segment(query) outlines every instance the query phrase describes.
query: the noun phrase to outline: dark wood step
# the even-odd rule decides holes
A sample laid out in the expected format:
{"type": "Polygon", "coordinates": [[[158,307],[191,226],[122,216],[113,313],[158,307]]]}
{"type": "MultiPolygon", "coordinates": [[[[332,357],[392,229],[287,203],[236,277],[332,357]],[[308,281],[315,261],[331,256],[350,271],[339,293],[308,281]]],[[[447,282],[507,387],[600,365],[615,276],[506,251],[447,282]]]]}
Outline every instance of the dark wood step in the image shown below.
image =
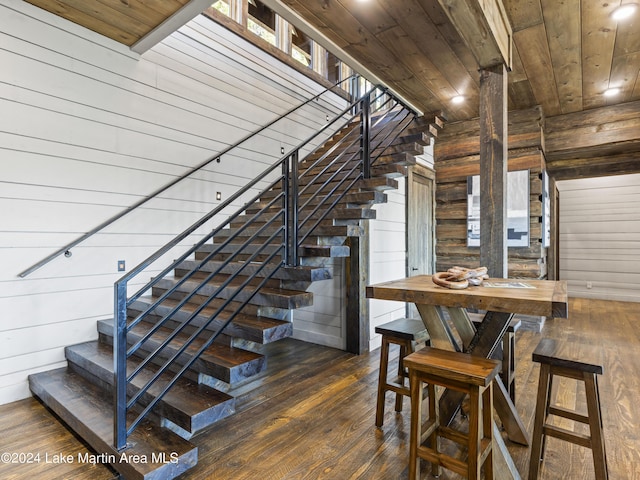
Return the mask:
{"type": "MultiPolygon", "coordinates": [[[[306,245],[302,245],[298,249],[299,256],[304,257],[310,256],[332,258],[349,257],[349,248],[345,246],[306,245]]],[[[218,250],[218,256],[226,257],[226,255],[237,251],[237,247],[233,245],[229,245],[225,247],[209,244],[205,244],[195,252],[195,260],[203,260],[211,251],[218,250]]],[[[262,254],[258,256],[256,261],[260,261],[280,246],[267,246],[262,250],[262,254]]],[[[245,250],[243,254],[238,256],[237,260],[244,260],[253,252],[259,249],[250,245],[245,250]]],[[[213,260],[221,259],[218,257],[213,260]]]]}
{"type": "Polygon", "coordinates": [[[404,165],[390,164],[387,165],[373,166],[371,170],[372,177],[378,177],[385,176],[391,178],[405,177],[408,171],[408,167],[404,165]]]}
{"type": "MultiPolygon", "coordinates": [[[[312,177],[319,174],[333,172],[340,170],[344,172],[349,171],[361,162],[360,144],[343,149],[337,149],[329,154],[325,157],[314,155],[300,164],[300,172],[303,177],[312,177]]],[[[407,153],[413,155],[422,155],[424,152],[424,147],[419,143],[415,141],[400,142],[396,139],[392,140],[388,138],[380,145],[371,144],[370,155],[373,158],[384,155],[392,155],[402,153],[407,153]]],[[[419,139],[418,134],[412,137],[419,139]]]]}
{"type": "MultiPolygon", "coordinates": [[[[354,192],[345,194],[336,206],[341,208],[353,206],[381,204],[387,202],[387,196],[382,192],[371,191],[359,192],[354,192]]],[[[339,195],[333,195],[328,200],[326,195],[319,194],[307,194],[299,195],[299,207],[316,206],[321,203],[326,203],[330,204],[337,199],[339,195]]],[[[254,214],[268,206],[268,201],[259,201],[248,207],[245,212],[248,214],[254,214]]],[[[279,205],[269,207],[270,210],[276,210],[282,207],[279,205]]]]}
{"type": "MultiPolygon", "coordinates": [[[[306,209],[299,211],[298,216],[300,222],[309,219],[309,221],[324,218],[341,220],[346,219],[358,220],[359,219],[376,219],[376,211],[368,208],[364,208],[360,206],[349,208],[344,207],[334,208],[327,212],[328,205],[313,213],[311,208],[306,209]]],[[[240,215],[230,223],[230,228],[239,228],[246,224],[253,216],[251,215],[240,215]]],[[[273,213],[269,212],[254,220],[253,225],[260,225],[265,223],[273,217],[273,213]]]]}
{"type": "Polygon", "coordinates": [[[437,137],[444,124],[441,116],[436,115],[434,116],[426,116],[416,117],[410,126],[405,131],[407,134],[424,133],[434,138],[437,137]]]}
{"type": "Polygon", "coordinates": [[[411,143],[415,142],[423,146],[429,146],[431,142],[432,137],[424,132],[419,132],[411,134],[407,135],[403,135],[392,142],[392,145],[399,144],[411,143]]]}
{"type": "MultiPolygon", "coordinates": [[[[181,377],[151,411],[160,417],[178,426],[190,436],[235,412],[235,399],[227,394],[181,377]]],[[[65,354],[71,368],[91,382],[94,378],[99,381],[98,386],[105,387],[111,392],[114,384],[114,365],[112,348],[97,341],[93,341],[66,347],[65,354]]],[[[128,395],[135,395],[159,368],[151,364],[133,379],[128,389],[128,395]]],[[[142,405],[146,406],[156,397],[162,386],[170,381],[173,376],[165,372],[141,399],[142,405]]],[[[129,359],[126,372],[131,373],[139,362],[129,359]]]]}
{"type": "Polygon", "coordinates": [[[379,157],[374,159],[373,165],[377,166],[390,164],[405,165],[415,165],[416,163],[415,156],[410,153],[404,152],[390,155],[383,155],[379,157]]]}
{"type": "MultiPolygon", "coordinates": [[[[261,344],[269,343],[290,337],[293,333],[292,324],[286,321],[241,313],[237,313],[225,329],[224,333],[229,336],[261,344]]],[[[156,301],[158,297],[144,296],[131,303],[128,312],[131,318],[135,318],[140,313],[150,308],[156,301]]],[[[168,315],[179,304],[178,300],[167,298],[161,304],[154,307],[150,313],[154,318],[151,322],[168,315]]],[[[194,328],[198,328],[205,324],[218,310],[218,306],[211,305],[204,308],[190,321],[194,328]]],[[[200,305],[196,303],[186,303],[179,310],[172,314],[171,319],[176,322],[184,322],[193,314],[200,305]]],[[[234,310],[224,310],[218,313],[207,329],[213,332],[218,331],[231,316],[234,310]]]]}
{"type": "MultiPolygon", "coordinates": [[[[198,457],[197,447],[169,430],[158,426],[147,420],[143,421],[128,438],[128,442],[131,446],[121,453],[113,448],[113,408],[110,395],[67,368],[62,368],[28,376],[30,389],[38,398],[61,418],[66,424],[92,447],[96,454],[96,463],[108,463],[127,480],[169,480],[177,477],[197,464],[198,457]]],[[[92,463],[90,459],[85,463],[92,463]]]]}
{"type": "MultiPolygon", "coordinates": [[[[196,289],[198,295],[208,297],[220,289],[216,295],[216,298],[230,298],[235,294],[235,301],[247,301],[252,304],[294,309],[313,305],[313,294],[309,292],[267,287],[260,288],[258,292],[254,294],[257,287],[248,285],[236,294],[234,293],[246,279],[240,277],[232,280],[226,287],[219,289],[223,281],[215,278],[204,285],[200,286],[201,279],[187,280],[177,287],[174,298],[182,298],[196,289]]],[[[166,276],[153,287],[153,295],[158,296],[173,288],[181,279],[171,276],[166,276]]]]}
{"type": "MultiPolygon", "coordinates": [[[[303,257],[343,258],[349,256],[349,247],[342,245],[303,245],[298,248],[298,256],[303,257]]],[[[207,256],[214,249],[218,251],[218,255],[214,256],[214,260],[224,259],[228,253],[234,253],[237,249],[232,245],[221,248],[215,245],[208,244],[202,246],[199,250],[195,252],[195,256],[196,260],[201,260],[207,256]]],[[[256,257],[256,261],[261,261],[277,247],[267,247],[262,250],[262,254],[256,257]]],[[[244,254],[238,256],[238,260],[245,260],[254,249],[246,248],[244,254]]]]}
{"type": "MultiPolygon", "coordinates": [[[[195,362],[190,369],[197,375],[202,374],[222,381],[230,385],[238,384],[264,371],[266,367],[266,360],[263,355],[243,349],[217,343],[212,343],[195,362]]],[[[174,331],[162,326],[135,354],[144,356],[159,347],[162,342],[174,331]]],[[[159,362],[175,354],[188,338],[188,335],[180,333],[168,344],[160,355],[159,362]]],[[[127,337],[128,345],[132,345],[143,338],[152,325],[145,322],[141,322],[129,332],[127,337]]],[[[176,361],[176,366],[184,366],[204,343],[205,339],[197,338],[176,361]]],[[[113,341],[113,320],[100,320],[97,325],[102,340],[109,344],[113,341]]]]}
{"type": "Polygon", "coordinates": [[[398,188],[398,182],[392,178],[384,177],[371,177],[373,178],[360,180],[357,185],[361,190],[368,190],[383,191],[398,188]]]}
{"type": "MultiPolygon", "coordinates": [[[[271,278],[282,280],[309,281],[313,282],[332,278],[331,271],[324,267],[280,267],[271,278]]],[[[226,264],[220,261],[210,261],[200,267],[199,271],[209,273],[217,271],[223,274],[232,274],[240,271],[245,275],[250,275],[255,274],[260,277],[264,275],[264,270],[260,271],[261,263],[231,262],[226,264]]],[[[187,260],[180,263],[175,270],[175,276],[181,277],[195,269],[201,263],[193,260],[187,260]]],[[[346,231],[346,227],[332,227],[337,230],[346,231]]],[[[218,240],[217,236],[214,240],[218,240]]]]}
{"type": "MultiPolygon", "coordinates": [[[[262,243],[272,236],[280,227],[269,226],[258,232],[263,226],[251,226],[238,233],[239,228],[230,228],[222,230],[213,237],[213,243],[218,244],[222,243],[230,237],[236,234],[238,239],[247,239],[254,236],[262,243]]],[[[364,235],[363,228],[358,225],[351,225],[341,226],[333,225],[333,220],[325,220],[312,230],[311,235],[314,237],[343,237],[360,236],[364,235]]],[[[302,232],[306,233],[304,227],[302,232]]]]}

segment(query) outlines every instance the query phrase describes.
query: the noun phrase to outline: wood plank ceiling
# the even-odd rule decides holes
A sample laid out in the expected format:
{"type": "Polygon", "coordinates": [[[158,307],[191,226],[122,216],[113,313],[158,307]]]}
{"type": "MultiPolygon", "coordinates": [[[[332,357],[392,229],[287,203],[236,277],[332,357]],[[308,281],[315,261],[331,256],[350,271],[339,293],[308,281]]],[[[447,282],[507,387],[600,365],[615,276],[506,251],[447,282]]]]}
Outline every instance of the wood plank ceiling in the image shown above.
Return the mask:
{"type": "MultiPolygon", "coordinates": [[[[513,52],[512,69],[508,77],[510,111],[541,105],[545,116],[563,119],[562,115],[625,103],[632,111],[640,110],[640,10],[628,20],[617,22],[611,17],[612,11],[623,3],[633,3],[639,0],[502,0],[513,29],[513,52]],[[621,93],[612,97],[604,96],[605,89],[618,87],[621,93]]],[[[424,112],[442,111],[449,122],[479,117],[479,64],[448,18],[442,5],[448,6],[468,0],[262,0],[269,6],[275,4],[294,12],[402,96],[424,112]],[[462,94],[467,101],[454,106],[452,98],[462,94]]],[[[26,0],[32,3],[126,45],[133,45],[180,9],[189,9],[195,15],[203,0],[99,0],[88,2],[81,0],[26,0]]],[[[625,127],[632,138],[617,143],[635,154],[626,161],[637,162],[640,157],[640,131],[637,135],[630,131],[638,128],[637,120],[625,127]]],[[[594,149],[589,156],[611,154],[594,149]]]]}
{"type": "Polygon", "coordinates": [[[93,1],[79,0],[26,0],[27,2],[39,7],[125,45],[131,46],[144,37],[185,6],[190,0],[97,0],[93,1]]]}

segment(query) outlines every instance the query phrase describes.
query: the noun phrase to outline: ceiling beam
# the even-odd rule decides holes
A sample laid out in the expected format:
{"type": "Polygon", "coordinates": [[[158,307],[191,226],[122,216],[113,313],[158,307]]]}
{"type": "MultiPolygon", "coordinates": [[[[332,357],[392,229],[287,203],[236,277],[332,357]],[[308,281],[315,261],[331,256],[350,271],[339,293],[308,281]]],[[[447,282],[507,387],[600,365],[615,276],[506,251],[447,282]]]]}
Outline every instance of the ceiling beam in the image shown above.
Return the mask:
{"type": "Polygon", "coordinates": [[[502,0],[438,0],[438,2],[476,59],[481,69],[503,64],[511,70],[512,62],[512,29],[505,9],[502,0]]]}
{"type": "Polygon", "coordinates": [[[588,178],[617,175],[636,174],[640,173],[640,151],[626,152],[620,154],[578,159],[554,160],[547,160],[546,164],[549,175],[556,181],[588,178]]]}
{"type": "Polygon", "coordinates": [[[157,44],[191,20],[203,12],[207,8],[211,6],[212,0],[191,0],[151,31],[131,46],[131,50],[139,54],[142,54],[157,44]]]}

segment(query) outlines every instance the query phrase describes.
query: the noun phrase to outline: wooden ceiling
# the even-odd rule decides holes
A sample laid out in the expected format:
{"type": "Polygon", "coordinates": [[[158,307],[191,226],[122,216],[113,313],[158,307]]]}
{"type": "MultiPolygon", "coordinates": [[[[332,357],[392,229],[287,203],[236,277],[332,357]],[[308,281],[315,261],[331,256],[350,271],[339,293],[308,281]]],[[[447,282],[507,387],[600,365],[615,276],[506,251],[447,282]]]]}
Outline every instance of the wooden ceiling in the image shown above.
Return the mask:
{"type": "MultiPolygon", "coordinates": [[[[615,156],[617,173],[640,172],[640,10],[629,20],[617,22],[612,19],[611,12],[621,4],[640,0],[502,0],[513,34],[511,71],[508,75],[509,110],[520,110],[540,105],[547,120],[547,162],[588,159],[583,169],[587,175],[607,174],[613,170],[611,159],[615,156]],[[575,137],[565,124],[580,131],[582,146],[576,145],[575,137]],[[606,97],[604,91],[611,87],[620,88],[618,96],[606,97]]],[[[262,0],[266,4],[291,21],[303,31],[307,28],[329,40],[370,73],[423,112],[442,112],[449,122],[479,117],[479,77],[478,45],[488,41],[481,31],[474,36],[450,21],[451,11],[461,6],[486,5],[497,0],[262,0]],[[462,94],[467,101],[455,106],[451,99],[462,94]]],[[[212,0],[28,0],[26,1],[124,44],[141,53],[205,9],[212,0]]],[[[563,170],[573,176],[581,175],[566,164],[563,170]]],[[[467,24],[478,23],[476,16],[466,15],[467,24]]]]}
{"type": "MultiPolygon", "coordinates": [[[[640,11],[630,20],[617,23],[609,16],[622,0],[503,0],[513,31],[513,68],[509,75],[509,95],[510,109],[521,109],[540,104],[546,116],[551,116],[640,99],[640,11]],[[617,97],[607,98],[602,94],[608,87],[617,87],[622,90],[617,97]]],[[[441,5],[454,2],[443,0],[282,0],[286,4],[352,56],[365,65],[399,93],[426,112],[442,110],[450,121],[478,117],[479,65],[448,19],[441,5]],[[452,105],[451,100],[455,95],[464,95],[468,101],[459,106],[452,105]]]]}
{"type": "MultiPolygon", "coordinates": [[[[640,99],[640,11],[630,20],[618,23],[609,16],[614,8],[631,0],[503,0],[513,31],[513,68],[509,75],[509,109],[521,109],[540,104],[547,117],[640,99]],[[608,99],[602,93],[609,87],[620,87],[620,95],[608,99]]],[[[442,111],[449,121],[478,117],[479,66],[441,7],[452,0],[280,0],[291,9],[402,96],[425,112],[442,111]],[[460,105],[453,105],[450,100],[457,95],[465,95],[466,101],[460,105]]],[[[26,0],[31,3],[129,46],[134,45],[180,11],[190,8],[191,18],[208,2],[188,0],[26,0]]]]}

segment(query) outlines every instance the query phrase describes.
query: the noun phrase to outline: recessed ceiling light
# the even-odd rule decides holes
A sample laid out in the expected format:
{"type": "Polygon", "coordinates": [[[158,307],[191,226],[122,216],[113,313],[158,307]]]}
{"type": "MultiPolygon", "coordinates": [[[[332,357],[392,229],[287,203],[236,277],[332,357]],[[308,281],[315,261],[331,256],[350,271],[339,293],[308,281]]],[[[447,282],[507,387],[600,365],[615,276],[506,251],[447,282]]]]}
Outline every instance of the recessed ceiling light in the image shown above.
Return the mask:
{"type": "Polygon", "coordinates": [[[617,20],[621,20],[625,19],[629,17],[635,13],[638,7],[637,3],[626,3],[628,4],[623,4],[614,10],[611,14],[612,19],[617,20]]]}
{"type": "Polygon", "coordinates": [[[451,100],[453,104],[460,104],[464,102],[465,101],[465,97],[461,95],[460,95],[453,97],[451,100]]]}
{"type": "Polygon", "coordinates": [[[620,93],[620,89],[618,88],[610,88],[603,92],[606,97],[611,97],[616,95],[620,93]]]}

